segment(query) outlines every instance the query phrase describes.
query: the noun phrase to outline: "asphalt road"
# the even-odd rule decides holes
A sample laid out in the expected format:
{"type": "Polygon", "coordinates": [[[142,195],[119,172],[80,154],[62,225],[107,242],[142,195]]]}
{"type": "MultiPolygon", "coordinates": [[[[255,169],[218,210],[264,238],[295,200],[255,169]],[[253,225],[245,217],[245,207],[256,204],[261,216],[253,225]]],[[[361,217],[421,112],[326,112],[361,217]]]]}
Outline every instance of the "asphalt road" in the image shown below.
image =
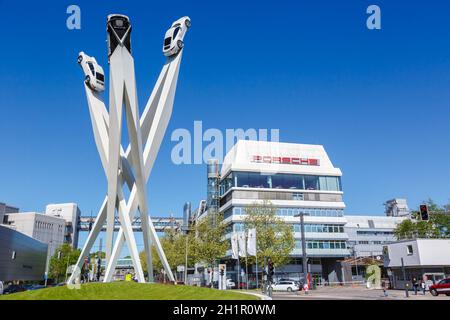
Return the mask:
{"type": "Polygon", "coordinates": [[[308,294],[306,294],[302,291],[293,293],[283,292],[273,292],[273,300],[306,300],[310,299],[317,300],[450,300],[450,296],[442,295],[435,297],[428,292],[424,295],[420,293],[416,296],[413,292],[409,292],[409,298],[405,298],[405,292],[401,290],[388,290],[388,295],[385,297],[382,290],[376,289],[368,289],[364,287],[321,287],[316,290],[310,290],[308,294]]]}

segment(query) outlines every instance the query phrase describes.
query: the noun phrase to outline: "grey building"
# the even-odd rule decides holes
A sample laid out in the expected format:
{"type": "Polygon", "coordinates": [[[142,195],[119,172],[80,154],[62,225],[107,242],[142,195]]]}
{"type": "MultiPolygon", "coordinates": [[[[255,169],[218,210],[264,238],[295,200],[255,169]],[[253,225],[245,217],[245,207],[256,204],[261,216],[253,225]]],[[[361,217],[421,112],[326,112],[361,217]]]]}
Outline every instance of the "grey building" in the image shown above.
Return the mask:
{"type": "Polygon", "coordinates": [[[19,212],[19,208],[14,207],[0,202],[0,224],[2,224],[4,220],[4,216],[7,214],[13,213],[17,213],[19,212]]]}
{"type": "Polygon", "coordinates": [[[28,236],[9,227],[4,225],[0,225],[0,280],[5,282],[18,280],[25,281],[42,280],[44,276],[47,253],[47,245],[28,236]]]}
{"type": "Polygon", "coordinates": [[[397,225],[406,219],[405,217],[383,216],[356,216],[346,215],[345,217],[347,222],[343,228],[348,236],[348,246],[351,252],[351,256],[356,258],[363,257],[375,257],[383,255],[383,246],[397,240],[394,234],[394,231],[397,225]]]}

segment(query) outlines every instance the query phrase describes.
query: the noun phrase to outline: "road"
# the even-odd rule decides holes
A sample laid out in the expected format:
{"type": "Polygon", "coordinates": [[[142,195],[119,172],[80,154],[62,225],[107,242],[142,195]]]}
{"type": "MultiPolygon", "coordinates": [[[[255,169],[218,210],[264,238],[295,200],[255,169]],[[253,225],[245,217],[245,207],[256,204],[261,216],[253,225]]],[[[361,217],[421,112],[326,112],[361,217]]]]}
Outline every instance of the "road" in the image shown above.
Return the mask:
{"type": "Polygon", "coordinates": [[[409,293],[409,298],[405,298],[405,292],[401,290],[388,290],[388,296],[385,297],[382,290],[372,289],[367,289],[364,287],[321,287],[316,290],[310,290],[307,295],[302,291],[294,293],[282,292],[273,292],[273,300],[307,300],[311,299],[316,300],[450,300],[450,296],[440,295],[434,298],[428,291],[425,296],[419,292],[417,296],[412,292],[409,293]]]}

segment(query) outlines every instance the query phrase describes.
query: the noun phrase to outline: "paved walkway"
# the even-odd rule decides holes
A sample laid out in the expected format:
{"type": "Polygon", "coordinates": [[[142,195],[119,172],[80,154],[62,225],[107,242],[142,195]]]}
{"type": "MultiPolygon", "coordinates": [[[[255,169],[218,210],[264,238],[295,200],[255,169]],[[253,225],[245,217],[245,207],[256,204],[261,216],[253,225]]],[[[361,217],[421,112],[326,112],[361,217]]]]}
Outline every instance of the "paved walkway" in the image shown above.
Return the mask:
{"type": "Polygon", "coordinates": [[[412,292],[409,293],[409,298],[406,298],[404,290],[388,290],[388,297],[383,296],[383,291],[378,289],[367,289],[364,287],[320,287],[316,290],[310,290],[307,295],[302,291],[293,293],[283,292],[273,292],[273,300],[302,300],[306,299],[321,300],[407,300],[450,300],[450,296],[442,295],[435,297],[428,292],[424,295],[420,292],[417,296],[412,292]]]}

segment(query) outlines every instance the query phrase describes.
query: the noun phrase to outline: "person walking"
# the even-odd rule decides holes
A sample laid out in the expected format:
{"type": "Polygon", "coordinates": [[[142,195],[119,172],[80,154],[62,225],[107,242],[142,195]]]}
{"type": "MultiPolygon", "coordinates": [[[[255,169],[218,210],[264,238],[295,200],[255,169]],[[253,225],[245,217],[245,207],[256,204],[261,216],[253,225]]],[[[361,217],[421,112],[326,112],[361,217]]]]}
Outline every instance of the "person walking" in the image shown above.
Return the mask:
{"type": "Polygon", "coordinates": [[[307,281],[306,281],[303,286],[303,289],[305,293],[305,295],[307,295],[309,291],[309,286],[307,281]]]}
{"type": "Polygon", "coordinates": [[[383,293],[384,297],[388,297],[387,286],[387,282],[385,281],[383,281],[382,284],[383,293]]]}
{"type": "Polygon", "coordinates": [[[414,291],[415,295],[417,295],[418,291],[418,287],[419,285],[417,280],[416,277],[413,277],[412,280],[412,284],[414,291]]]}
{"type": "Polygon", "coordinates": [[[3,282],[0,280],[0,295],[2,295],[4,290],[3,282]]]}
{"type": "Polygon", "coordinates": [[[426,293],[426,282],[422,280],[421,283],[421,288],[424,296],[426,293]]]}

